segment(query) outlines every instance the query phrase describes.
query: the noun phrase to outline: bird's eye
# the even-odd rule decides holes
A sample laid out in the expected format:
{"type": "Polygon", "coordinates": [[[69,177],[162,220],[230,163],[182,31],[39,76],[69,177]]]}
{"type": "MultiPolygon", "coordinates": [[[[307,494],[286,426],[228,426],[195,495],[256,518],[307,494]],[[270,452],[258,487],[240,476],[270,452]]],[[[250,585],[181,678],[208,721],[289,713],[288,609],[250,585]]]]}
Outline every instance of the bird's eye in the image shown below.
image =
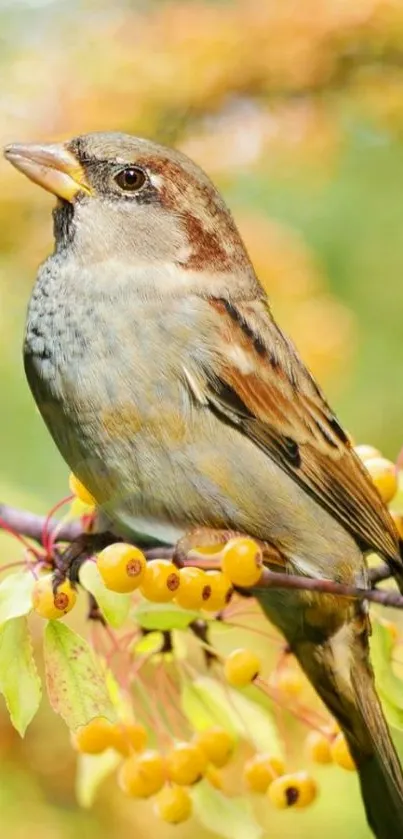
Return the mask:
{"type": "Polygon", "coordinates": [[[144,184],[146,180],[146,176],[142,169],[135,167],[129,167],[120,171],[114,178],[118,186],[125,192],[133,192],[139,190],[144,184]]]}

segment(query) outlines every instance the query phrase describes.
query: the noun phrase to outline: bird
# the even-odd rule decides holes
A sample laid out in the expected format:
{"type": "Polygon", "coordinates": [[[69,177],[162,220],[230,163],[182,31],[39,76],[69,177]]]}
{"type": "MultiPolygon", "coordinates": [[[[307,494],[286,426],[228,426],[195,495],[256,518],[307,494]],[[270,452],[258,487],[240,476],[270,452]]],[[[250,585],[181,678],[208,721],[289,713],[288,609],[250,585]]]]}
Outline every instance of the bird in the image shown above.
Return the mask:
{"type": "MultiPolygon", "coordinates": [[[[24,174],[58,198],[53,214],[55,249],[40,267],[28,307],[24,345],[25,372],[34,398],[53,439],[67,464],[96,500],[101,515],[115,533],[135,541],[150,537],[160,544],[179,544],[196,531],[244,533],[270,546],[277,560],[271,569],[363,588],[369,587],[366,555],[374,551],[388,563],[401,589],[403,577],[402,543],[388,512],[346,433],[291,341],[278,326],[229,209],[206,174],[181,152],[129,134],[89,133],[61,143],[11,144],[5,148],[5,158],[24,174]]],[[[365,603],[321,593],[255,587],[253,591],[265,614],[283,635],[321,699],[340,724],[357,767],[368,822],[377,839],[394,839],[403,834],[403,774],[377,694],[369,654],[370,619],[365,603]]]]}

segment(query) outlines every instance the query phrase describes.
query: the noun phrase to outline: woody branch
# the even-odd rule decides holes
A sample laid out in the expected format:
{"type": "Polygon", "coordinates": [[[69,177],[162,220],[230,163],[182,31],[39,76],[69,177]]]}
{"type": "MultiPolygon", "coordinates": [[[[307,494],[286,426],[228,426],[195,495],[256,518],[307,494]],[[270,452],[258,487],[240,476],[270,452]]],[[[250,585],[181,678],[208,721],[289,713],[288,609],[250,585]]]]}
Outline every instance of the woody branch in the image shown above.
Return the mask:
{"type": "MultiPolygon", "coordinates": [[[[375,587],[379,582],[392,577],[392,572],[385,563],[381,563],[370,571],[370,589],[362,589],[351,586],[346,586],[332,581],[313,579],[287,573],[272,572],[265,568],[258,584],[259,588],[276,588],[292,590],[301,590],[371,601],[386,606],[399,609],[403,609],[403,596],[394,590],[379,590],[375,587]]],[[[41,544],[45,528],[49,536],[53,532],[57,533],[57,542],[71,544],[86,535],[81,523],[77,520],[65,522],[43,516],[5,504],[0,504],[0,530],[7,532],[15,533],[41,544]]],[[[174,546],[162,548],[150,547],[144,551],[147,558],[151,559],[157,556],[169,558],[173,556],[174,546]]],[[[196,564],[196,560],[192,558],[192,564],[196,564]]]]}

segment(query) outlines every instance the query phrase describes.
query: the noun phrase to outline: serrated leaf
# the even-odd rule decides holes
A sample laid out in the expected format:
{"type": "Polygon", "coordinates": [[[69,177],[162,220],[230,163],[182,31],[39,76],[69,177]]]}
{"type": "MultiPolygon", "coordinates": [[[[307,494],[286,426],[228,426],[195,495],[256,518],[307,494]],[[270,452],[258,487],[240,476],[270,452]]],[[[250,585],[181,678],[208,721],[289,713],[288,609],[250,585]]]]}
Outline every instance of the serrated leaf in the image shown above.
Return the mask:
{"type": "Polygon", "coordinates": [[[196,814],[201,823],[208,829],[227,839],[260,839],[263,834],[262,828],[255,819],[250,802],[242,797],[235,797],[227,798],[219,791],[215,789],[204,780],[192,789],[191,793],[196,814]]]}
{"type": "Polygon", "coordinates": [[[209,677],[201,677],[191,683],[185,683],[182,695],[182,707],[185,714],[196,730],[202,730],[213,725],[221,725],[231,732],[248,740],[260,751],[267,751],[278,756],[282,756],[282,746],[275,726],[269,714],[266,710],[239,691],[234,690],[209,677]]]}
{"type": "Polygon", "coordinates": [[[31,597],[34,584],[34,578],[29,570],[11,574],[4,579],[0,585],[0,625],[11,619],[28,614],[32,608],[32,602],[31,597]]]}
{"type": "Polygon", "coordinates": [[[51,706],[56,713],[60,714],[70,729],[74,730],[98,716],[103,716],[114,722],[117,716],[107,688],[105,669],[88,643],[64,624],[56,621],[49,621],[45,631],[44,648],[47,690],[51,706]]]}
{"type": "Polygon", "coordinates": [[[76,781],[76,797],[79,805],[84,808],[90,808],[94,802],[98,790],[103,781],[116,770],[117,766],[121,763],[122,757],[114,749],[109,749],[98,755],[88,755],[82,754],[78,755],[76,781]]]}
{"type": "Polygon", "coordinates": [[[90,560],[83,563],[80,569],[79,575],[80,581],[84,588],[94,596],[105,619],[113,628],[118,628],[122,626],[126,620],[130,610],[131,602],[131,595],[115,593],[106,588],[95,562],[90,560]]]}
{"type": "Polygon", "coordinates": [[[135,622],[139,624],[143,629],[154,630],[167,631],[175,629],[186,629],[190,623],[200,617],[200,613],[192,610],[186,610],[174,604],[168,604],[152,603],[142,599],[131,612],[131,616],[135,622]]]}
{"type": "Polygon", "coordinates": [[[32,644],[26,618],[18,617],[8,620],[0,629],[0,692],[4,697],[10,716],[11,722],[21,736],[24,736],[27,727],[37,712],[41,699],[42,689],[34,658],[32,644]]]}

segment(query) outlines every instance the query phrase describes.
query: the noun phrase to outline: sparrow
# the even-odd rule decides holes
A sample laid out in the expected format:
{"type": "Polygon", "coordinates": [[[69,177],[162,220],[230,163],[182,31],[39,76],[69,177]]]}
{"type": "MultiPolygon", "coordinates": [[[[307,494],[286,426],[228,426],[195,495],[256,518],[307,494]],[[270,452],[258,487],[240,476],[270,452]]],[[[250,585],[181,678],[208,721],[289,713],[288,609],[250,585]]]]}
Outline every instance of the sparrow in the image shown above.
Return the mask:
{"type": "MultiPolygon", "coordinates": [[[[229,210],[206,174],[183,154],[144,139],[117,133],[93,133],[59,144],[12,144],[5,149],[6,158],[33,181],[58,197],[53,214],[55,250],[40,268],[28,308],[24,348],[25,370],[31,390],[55,443],[71,469],[94,497],[113,531],[136,541],[148,536],[163,544],[177,542],[199,528],[245,533],[270,545],[278,559],[271,569],[367,588],[366,554],[373,550],[388,563],[402,588],[403,575],[402,546],[391,517],[322,392],[292,344],[277,325],[229,210]]],[[[403,834],[403,775],[375,688],[368,647],[369,620],[365,605],[330,595],[256,587],[254,593],[266,615],[279,629],[318,693],[343,730],[358,771],[368,821],[377,839],[395,839],[403,834]]]]}

